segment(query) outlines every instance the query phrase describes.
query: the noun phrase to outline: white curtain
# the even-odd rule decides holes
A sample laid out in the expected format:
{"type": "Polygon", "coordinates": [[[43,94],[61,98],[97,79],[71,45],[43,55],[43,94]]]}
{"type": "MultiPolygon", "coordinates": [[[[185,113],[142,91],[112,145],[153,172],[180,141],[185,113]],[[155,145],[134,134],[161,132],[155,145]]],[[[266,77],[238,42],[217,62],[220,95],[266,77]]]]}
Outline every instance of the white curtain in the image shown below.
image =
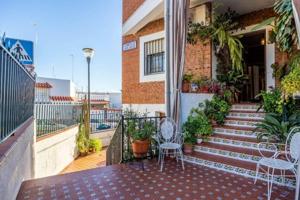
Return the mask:
{"type": "Polygon", "coordinates": [[[295,22],[298,35],[298,46],[300,49],[300,0],[292,0],[293,10],[295,22]]]}
{"type": "Polygon", "coordinates": [[[177,124],[180,129],[180,122],[181,100],[181,88],[182,84],[183,72],[185,60],[185,52],[187,32],[188,20],[189,0],[166,0],[166,16],[165,20],[166,32],[166,65],[167,69],[166,71],[167,75],[166,92],[166,97],[167,115],[173,119],[177,124]]]}

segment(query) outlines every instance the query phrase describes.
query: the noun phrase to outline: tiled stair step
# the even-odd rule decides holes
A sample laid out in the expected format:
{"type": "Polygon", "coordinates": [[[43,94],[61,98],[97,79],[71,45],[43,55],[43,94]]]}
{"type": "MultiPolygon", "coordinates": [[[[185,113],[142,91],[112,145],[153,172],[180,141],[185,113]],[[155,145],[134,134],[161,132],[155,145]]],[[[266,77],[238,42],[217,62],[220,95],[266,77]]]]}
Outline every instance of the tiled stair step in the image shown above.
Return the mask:
{"type": "MultiPolygon", "coordinates": [[[[185,155],[184,158],[185,161],[188,162],[220,170],[252,178],[255,178],[256,172],[256,164],[254,163],[249,162],[220,156],[207,154],[205,153],[194,152],[194,153],[185,155]]],[[[279,177],[280,171],[275,171],[274,179],[274,183],[291,187],[295,187],[295,180],[292,178],[285,178],[284,183],[283,180],[280,176],[279,177]]],[[[267,177],[265,173],[260,172],[258,176],[258,179],[266,181],[267,177]]]]}
{"type": "MultiPolygon", "coordinates": [[[[252,142],[240,140],[236,140],[219,137],[218,135],[214,135],[216,136],[209,137],[208,140],[209,143],[225,145],[230,146],[242,148],[245,148],[257,150],[258,148],[258,143],[256,142],[252,142]]],[[[272,147],[264,145],[262,145],[261,148],[265,151],[272,152],[272,147]]]]}
{"type": "Polygon", "coordinates": [[[226,119],[224,125],[229,126],[240,127],[244,127],[255,128],[258,123],[260,123],[260,120],[247,119],[235,118],[229,118],[231,119],[226,119]]]}
{"type": "Polygon", "coordinates": [[[224,139],[235,140],[247,142],[258,143],[260,142],[256,139],[258,138],[244,137],[237,135],[230,135],[222,134],[218,134],[216,135],[212,135],[212,137],[222,138],[224,139]]]}
{"type": "MultiPolygon", "coordinates": [[[[194,151],[199,152],[206,153],[208,154],[221,156],[223,157],[246,161],[256,163],[262,158],[258,150],[242,148],[235,147],[217,144],[207,143],[205,142],[194,146],[194,151]]],[[[272,156],[274,154],[270,152],[264,152],[264,155],[268,156],[272,156]]]]}
{"type": "Polygon", "coordinates": [[[231,135],[235,135],[243,137],[248,137],[255,138],[257,137],[256,132],[254,132],[252,131],[256,128],[242,127],[237,127],[222,125],[224,126],[218,126],[214,127],[214,133],[217,134],[231,135]]]}
{"type": "MultiPolygon", "coordinates": [[[[257,111],[257,110],[259,107],[259,105],[257,104],[233,104],[231,108],[231,110],[235,110],[250,111],[257,111]]],[[[263,112],[263,109],[258,110],[261,112],[263,112]]]]}
{"type": "Polygon", "coordinates": [[[230,111],[227,117],[228,119],[233,118],[251,119],[255,119],[262,120],[264,119],[265,113],[261,112],[249,111],[230,111]]]}

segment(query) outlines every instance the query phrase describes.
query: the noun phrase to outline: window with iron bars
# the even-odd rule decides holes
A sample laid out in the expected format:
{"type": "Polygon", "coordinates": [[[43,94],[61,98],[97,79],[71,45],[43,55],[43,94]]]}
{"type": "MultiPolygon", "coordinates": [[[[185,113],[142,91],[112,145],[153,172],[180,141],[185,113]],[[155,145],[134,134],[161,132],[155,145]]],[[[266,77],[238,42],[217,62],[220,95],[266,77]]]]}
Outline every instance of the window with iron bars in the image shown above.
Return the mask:
{"type": "Polygon", "coordinates": [[[162,39],[159,39],[151,41],[144,43],[144,60],[145,58],[144,65],[144,74],[147,75],[155,74],[164,72],[164,59],[165,55],[164,48],[164,38],[160,38],[162,39]]]}

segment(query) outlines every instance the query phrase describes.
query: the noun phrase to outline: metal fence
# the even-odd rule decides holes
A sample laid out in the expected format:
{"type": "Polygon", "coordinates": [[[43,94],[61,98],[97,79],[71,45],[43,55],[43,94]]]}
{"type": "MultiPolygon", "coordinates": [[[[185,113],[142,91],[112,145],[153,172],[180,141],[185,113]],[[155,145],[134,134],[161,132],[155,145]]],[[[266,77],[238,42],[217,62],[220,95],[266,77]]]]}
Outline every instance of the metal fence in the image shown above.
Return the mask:
{"type": "MultiPolygon", "coordinates": [[[[131,145],[130,134],[128,130],[128,126],[129,122],[134,122],[139,128],[146,121],[150,121],[154,124],[155,128],[155,132],[154,135],[158,133],[160,130],[160,124],[161,120],[165,117],[129,117],[127,118],[123,116],[114,134],[106,153],[106,160],[107,158],[106,164],[108,165],[117,164],[121,162],[126,162],[130,161],[134,159],[131,145]]],[[[152,140],[150,148],[147,157],[153,157],[157,155],[158,153],[157,149],[157,145],[154,140],[152,140]]]]}
{"type": "Polygon", "coordinates": [[[102,110],[98,110],[95,112],[91,113],[90,120],[91,124],[91,128],[92,132],[96,132],[102,130],[109,129],[113,129],[117,128],[117,127],[122,115],[122,110],[114,109],[100,109],[102,110]]]}
{"type": "Polygon", "coordinates": [[[33,116],[34,104],[34,94],[35,78],[26,70],[24,66],[20,64],[18,60],[15,58],[0,44],[0,142],[2,142],[10,136],[17,127],[18,127],[31,117],[33,116]]]}
{"type": "Polygon", "coordinates": [[[80,116],[82,111],[82,107],[81,105],[73,104],[55,104],[51,103],[47,104],[43,103],[44,104],[35,104],[35,113],[36,123],[37,137],[48,135],[57,131],[79,123],[80,121],[80,116]]]}

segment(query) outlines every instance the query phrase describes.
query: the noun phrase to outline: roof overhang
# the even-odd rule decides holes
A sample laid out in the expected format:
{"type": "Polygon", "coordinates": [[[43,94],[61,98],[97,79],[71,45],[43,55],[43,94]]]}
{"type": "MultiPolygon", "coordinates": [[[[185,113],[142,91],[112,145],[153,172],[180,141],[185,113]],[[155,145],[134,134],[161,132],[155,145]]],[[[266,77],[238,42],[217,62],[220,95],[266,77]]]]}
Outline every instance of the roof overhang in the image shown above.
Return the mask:
{"type": "Polygon", "coordinates": [[[151,22],[164,17],[164,0],[146,0],[128,19],[123,25],[123,30],[122,32],[123,36],[127,35],[134,34],[137,32],[146,25],[151,22]]]}

